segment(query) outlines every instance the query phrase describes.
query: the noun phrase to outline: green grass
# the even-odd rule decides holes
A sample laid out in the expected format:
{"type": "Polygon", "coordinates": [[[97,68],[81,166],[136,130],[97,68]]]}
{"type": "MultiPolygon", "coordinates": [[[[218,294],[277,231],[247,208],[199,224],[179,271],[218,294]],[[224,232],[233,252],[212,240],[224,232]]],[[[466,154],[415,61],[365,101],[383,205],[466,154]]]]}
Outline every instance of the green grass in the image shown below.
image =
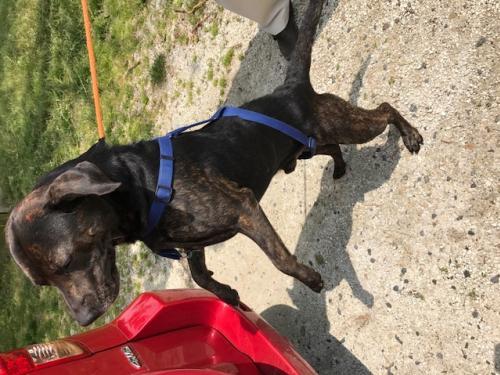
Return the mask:
{"type": "MultiPolygon", "coordinates": [[[[0,189],[10,204],[14,203],[31,190],[36,178],[57,165],[80,154],[96,141],[97,137],[84,32],[79,1],[54,0],[1,0],[0,6],[0,100],[0,189]]],[[[108,143],[123,143],[150,137],[152,130],[151,115],[146,111],[147,97],[135,98],[129,70],[132,55],[138,43],[135,31],[140,27],[147,2],[140,0],[129,0],[126,7],[119,0],[90,0],[90,6],[103,112],[108,143]],[[127,109],[138,105],[143,107],[133,111],[127,109]]],[[[67,313],[62,299],[52,287],[33,287],[7,253],[2,237],[0,244],[0,351],[75,333],[80,329],[67,313]]],[[[127,275],[128,264],[122,248],[118,253],[118,264],[123,277],[121,296],[106,316],[98,321],[97,326],[118,313],[126,302],[126,295],[136,291],[127,275]]],[[[0,227],[6,218],[0,217],[0,227]]]]}

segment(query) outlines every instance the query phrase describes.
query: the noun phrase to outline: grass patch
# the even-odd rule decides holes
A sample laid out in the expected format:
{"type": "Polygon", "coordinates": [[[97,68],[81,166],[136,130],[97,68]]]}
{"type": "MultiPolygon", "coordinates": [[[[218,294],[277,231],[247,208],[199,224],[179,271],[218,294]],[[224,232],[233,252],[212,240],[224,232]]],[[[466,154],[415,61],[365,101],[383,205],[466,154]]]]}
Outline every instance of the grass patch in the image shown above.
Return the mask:
{"type": "Polygon", "coordinates": [[[150,71],[150,75],[151,81],[153,85],[159,85],[165,81],[166,73],[165,66],[166,62],[165,55],[163,54],[159,54],[155,59],[151,67],[150,71]]]}
{"type": "MultiPolygon", "coordinates": [[[[81,153],[96,141],[95,119],[92,100],[89,70],[81,12],[80,3],[54,0],[49,3],[26,0],[3,0],[1,6],[9,9],[9,23],[3,24],[0,33],[0,126],[2,133],[0,140],[0,175],[9,177],[0,180],[0,188],[10,203],[18,200],[30,190],[37,177],[64,161],[81,153]]],[[[133,117],[127,109],[133,104],[133,88],[127,75],[128,61],[137,44],[134,34],[136,23],[135,16],[141,12],[143,6],[142,1],[131,1],[126,8],[111,0],[91,1],[94,41],[100,84],[101,98],[108,142],[113,143],[127,142],[151,135],[152,125],[147,111],[138,111],[133,117]]]]}

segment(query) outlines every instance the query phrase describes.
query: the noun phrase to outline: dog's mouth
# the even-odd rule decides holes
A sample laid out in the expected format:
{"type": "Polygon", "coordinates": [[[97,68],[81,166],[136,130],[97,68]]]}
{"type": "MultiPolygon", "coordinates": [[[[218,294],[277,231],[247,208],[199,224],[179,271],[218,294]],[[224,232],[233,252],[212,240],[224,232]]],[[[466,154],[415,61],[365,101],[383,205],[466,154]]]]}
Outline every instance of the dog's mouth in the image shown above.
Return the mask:
{"type": "Polygon", "coordinates": [[[107,250],[107,259],[103,269],[101,271],[103,275],[100,282],[90,284],[86,289],[82,298],[78,298],[78,302],[67,300],[68,306],[74,318],[82,326],[87,326],[92,323],[106,312],[116,299],[119,293],[120,287],[120,279],[118,270],[115,261],[115,250],[112,248],[107,250]]]}
{"type": "Polygon", "coordinates": [[[99,299],[94,295],[89,295],[84,297],[82,305],[76,310],[70,308],[73,316],[81,326],[87,326],[92,323],[104,314],[115,301],[119,293],[119,277],[113,275],[113,282],[106,285],[106,292],[100,295],[99,299]]]}

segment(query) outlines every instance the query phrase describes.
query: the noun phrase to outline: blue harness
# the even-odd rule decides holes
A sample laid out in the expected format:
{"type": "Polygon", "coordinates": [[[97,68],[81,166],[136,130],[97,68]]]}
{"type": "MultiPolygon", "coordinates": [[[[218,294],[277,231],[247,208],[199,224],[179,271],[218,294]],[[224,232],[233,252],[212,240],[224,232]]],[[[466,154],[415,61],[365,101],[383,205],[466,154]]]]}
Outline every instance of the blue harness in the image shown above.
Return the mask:
{"type": "MultiPolygon", "coordinates": [[[[316,148],[316,141],[314,137],[309,137],[297,129],[277,119],[252,111],[240,108],[232,107],[222,107],[209,119],[176,129],[161,137],[157,138],[160,150],[160,161],[157,186],[156,187],[155,198],[150,208],[148,219],[148,223],[146,234],[150,234],[156,226],[161,218],[166,207],[172,199],[174,171],[174,162],[172,142],[172,138],[193,127],[203,124],[213,122],[223,117],[236,117],[272,128],[285,134],[306,147],[306,150],[300,155],[299,159],[306,159],[314,156],[316,148]]],[[[181,255],[177,249],[165,249],[156,254],[161,256],[173,259],[180,259],[181,255]]]]}

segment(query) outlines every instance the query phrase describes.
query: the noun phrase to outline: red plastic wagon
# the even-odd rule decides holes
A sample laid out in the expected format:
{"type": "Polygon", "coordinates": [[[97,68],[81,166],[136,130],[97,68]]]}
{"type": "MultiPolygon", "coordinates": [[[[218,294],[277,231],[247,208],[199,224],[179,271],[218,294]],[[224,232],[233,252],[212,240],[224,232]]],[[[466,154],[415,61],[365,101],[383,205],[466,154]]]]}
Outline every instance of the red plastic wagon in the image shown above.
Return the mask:
{"type": "Polygon", "coordinates": [[[74,336],[49,343],[32,345],[22,349],[0,354],[0,375],[25,374],[49,375],[60,374],[111,374],[219,375],[224,374],[307,375],[316,373],[288,342],[260,317],[243,304],[237,308],[230,306],[204,290],[187,289],[158,291],[143,293],[114,321],[102,327],[74,336]]]}

